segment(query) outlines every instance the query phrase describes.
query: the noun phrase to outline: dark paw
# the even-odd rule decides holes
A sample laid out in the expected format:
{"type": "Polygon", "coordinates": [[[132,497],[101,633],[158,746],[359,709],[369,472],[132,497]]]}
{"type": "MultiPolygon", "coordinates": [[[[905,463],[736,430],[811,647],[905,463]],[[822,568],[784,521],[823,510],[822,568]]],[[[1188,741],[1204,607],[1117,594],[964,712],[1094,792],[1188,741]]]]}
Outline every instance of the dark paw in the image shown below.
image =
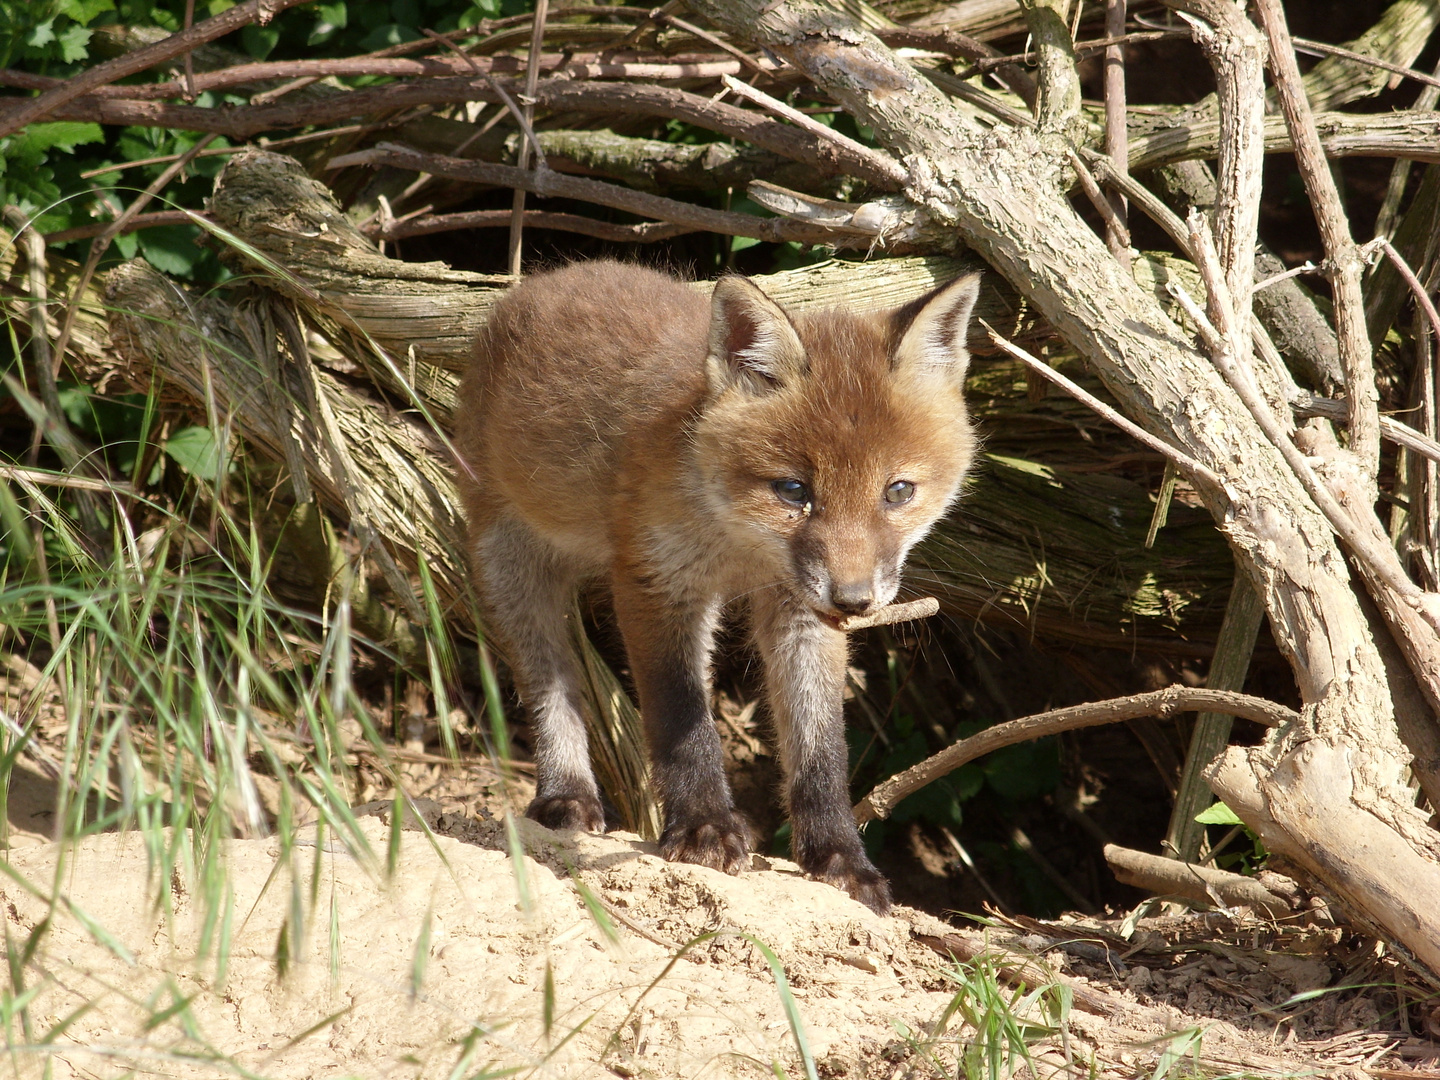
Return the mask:
{"type": "Polygon", "coordinates": [[[879,915],[887,914],[891,906],[891,895],[887,879],[874,867],[863,853],[835,852],[814,865],[803,867],[811,877],[841,889],[879,915]]]}
{"type": "Polygon", "coordinates": [[[551,829],[560,830],[579,830],[603,833],[605,829],[604,814],[600,801],[592,795],[536,797],[527,808],[526,816],[551,829]]]}
{"type": "Polygon", "coordinates": [[[690,823],[673,823],[668,825],[660,841],[661,855],[669,861],[698,864],[733,875],[738,874],[749,866],[749,830],[738,815],[731,813],[716,820],[690,823]]]}

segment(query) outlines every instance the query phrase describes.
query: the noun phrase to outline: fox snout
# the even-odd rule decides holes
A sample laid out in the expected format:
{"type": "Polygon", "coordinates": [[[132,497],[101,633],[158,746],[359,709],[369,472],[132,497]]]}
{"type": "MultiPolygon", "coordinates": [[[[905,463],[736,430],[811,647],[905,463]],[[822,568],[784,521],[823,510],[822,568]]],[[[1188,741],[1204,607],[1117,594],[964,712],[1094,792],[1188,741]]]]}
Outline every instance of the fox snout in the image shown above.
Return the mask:
{"type": "Polygon", "coordinates": [[[859,615],[867,613],[874,606],[875,592],[871,581],[866,579],[850,582],[832,582],[830,590],[830,603],[841,613],[847,615],[859,615]]]}
{"type": "Polygon", "coordinates": [[[835,616],[861,615],[888,604],[898,591],[900,572],[900,553],[886,544],[875,544],[870,538],[860,539],[853,538],[818,541],[814,538],[798,545],[794,552],[799,582],[809,604],[823,614],[835,616]]]}

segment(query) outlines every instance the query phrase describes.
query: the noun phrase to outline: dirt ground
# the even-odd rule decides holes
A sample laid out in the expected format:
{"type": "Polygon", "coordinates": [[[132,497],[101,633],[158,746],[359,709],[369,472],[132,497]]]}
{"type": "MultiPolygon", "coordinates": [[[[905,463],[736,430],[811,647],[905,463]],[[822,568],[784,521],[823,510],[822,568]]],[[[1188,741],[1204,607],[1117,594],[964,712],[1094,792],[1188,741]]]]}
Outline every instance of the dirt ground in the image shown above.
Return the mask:
{"type": "MultiPolygon", "coordinates": [[[[1205,1074],[1435,1077],[1436,1030],[1404,1031],[1406,1016],[1440,1028],[1437,1012],[1414,1005],[1397,1013],[1397,970],[1377,944],[1330,925],[1274,926],[1238,912],[1107,920],[1007,923],[967,930],[905,907],[884,920],[780,859],[760,859],[739,878],[663,861],[633,835],[558,834],[519,820],[519,873],[494,799],[420,798],[387,880],[388,802],[362,807],[361,830],[376,856],[372,865],[309,828],[286,861],[276,838],[227,840],[229,954],[203,948],[205,911],[188,844],[177,843],[178,869],[164,881],[140,834],[100,834],[62,852],[48,840],[48,783],[19,769],[10,804],[10,875],[0,881],[12,962],[47,914],[53,921],[14,992],[33,992],[23,1018],[6,1002],[14,1076],[93,1077],[118,1075],[312,1077],[461,1077],[502,1075],[657,1077],[804,1075],[801,1038],[824,1078],[955,1075],[957,1054],[976,1059],[986,1044],[964,1020],[992,1029],[1005,1010],[968,994],[955,1014],[957,960],[991,945],[1005,1000],[1020,1001],[1019,985],[1053,984],[1067,991],[1010,1007],[1030,1023],[1032,1075],[1131,1077],[1205,1074]],[[798,1037],[760,943],[774,951],[797,1006],[798,1037]]],[[[1017,1057],[999,1075],[1025,1068],[1017,1057]]]]}

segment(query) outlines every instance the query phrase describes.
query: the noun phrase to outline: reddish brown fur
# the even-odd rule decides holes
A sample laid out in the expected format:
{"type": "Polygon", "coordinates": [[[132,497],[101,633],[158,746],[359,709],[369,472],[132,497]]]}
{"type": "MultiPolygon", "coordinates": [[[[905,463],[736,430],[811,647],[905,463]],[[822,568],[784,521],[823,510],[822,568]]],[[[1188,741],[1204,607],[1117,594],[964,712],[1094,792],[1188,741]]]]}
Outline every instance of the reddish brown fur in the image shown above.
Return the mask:
{"type": "Polygon", "coordinates": [[[661,845],[669,856],[735,870],[744,862],[744,831],[729,802],[708,709],[708,649],[722,603],[748,596],[790,784],[789,798],[801,864],[880,910],[889,902],[884,882],[868,863],[845,813],[844,755],[838,729],[846,647],[832,620],[893,600],[904,555],[954,499],[975,447],[963,400],[964,335],[976,286],[971,279],[898,311],[784,313],[743,278],[723,281],[712,298],[661,274],[611,263],[586,263],[530,279],[498,302],[461,389],[458,432],[462,486],[489,622],[506,639],[523,691],[536,717],[539,793],[530,813],[551,825],[598,827],[600,810],[578,716],[578,678],[564,636],[563,597],[584,576],[608,576],[638,689],[668,826],[661,845]],[[776,483],[804,484],[805,505],[786,501],[776,483]],[[887,490],[913,483],[909,501],[888,499],[887,490]]]}

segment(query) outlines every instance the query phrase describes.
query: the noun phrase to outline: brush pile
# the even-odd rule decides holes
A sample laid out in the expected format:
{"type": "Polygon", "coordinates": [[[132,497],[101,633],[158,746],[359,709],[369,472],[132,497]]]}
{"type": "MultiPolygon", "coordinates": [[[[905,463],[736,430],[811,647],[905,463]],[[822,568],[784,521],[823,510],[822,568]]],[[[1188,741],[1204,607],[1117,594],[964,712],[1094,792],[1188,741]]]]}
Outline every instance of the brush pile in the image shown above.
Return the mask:
{"type": "MultiPolygon", "coordinates": [[[[1227,747],[1229,716],[1203,712],[1173,764],[1173,851],[1193,861],[1205,838],[1193,819],[1215,792],[1288,868],[1430,974],[1440,974],[1440,844],[1421,801],[1440,808],[1440,497],[1434,290],[1440,270],[1440,79],[1413,69],[1440,21],[1438,0],[1397,0],[1343,48],[1293,37],[1279,1],[1176,0],[1080,5],[1056,1],[672,0],[659,8],[548,4],[354,56],[241,63],[218,39],[278,17],[300,0],[248,0],[169,36],[118,24],[95,31],[115,57],[64,78],[1,70],[0,136],[43,121],[203,133],[113,219],[41,235],[21,208],[8,206],[4,302],[26,367],[13,388],[81,502],[128,487],[65,424],[64,383],[152,392],[163,415],[189,414],[269,476],[268,498],[296,520],[271,570],[322,607],[343,601],[358,630],[442,688],[459,677],[432,646],[436,633],[476,634],[447,437],[468,342],[513,274],[546,257],[650,248],[707,276],[738,265],[785,305],[896,303],[977,267],[986,271],[970,393],[986,439],[985,465],[960,509],[921,552],[912,581],[958,623],[992,625],[1047,647],[1109,646],[1205,667],[1210,690],[1240,691],[1265,621],[1293,676],[1300,712],[1253,747],[1227,747]],[[112,245],[133,231],[193,225],[233,276],[217,291],[188,290],[143,260],[104,264],[112,245]],[[1302,190],[1318,226],[1317,266],[1291,266],[1306,240],[1269,250],[1258,235],[1302,190]],[[1374,211],[1349,219],[1332,167],[1346,159],[1385,159],[1374,211]],[[226,159],[205,207],[149,208],[170,181],[212,155],[226,159]],[[1135,99],[1165,64],[1214,80],[1182,105],[1135,99]],[[46,249],[92,238],[82,265],[46,249]],[[1301,76],[1296,55],[1324,57],[1301,76]]],[[[629,827],[653,833],[633,710],[601,653],[585,643],[606,788],[629,827]]],[[[16,461],[3,467],[25,499],[49,481],[16,461]]],[[[954,713],[931,724],[935,750],[960,734],[954,713]]]]}

